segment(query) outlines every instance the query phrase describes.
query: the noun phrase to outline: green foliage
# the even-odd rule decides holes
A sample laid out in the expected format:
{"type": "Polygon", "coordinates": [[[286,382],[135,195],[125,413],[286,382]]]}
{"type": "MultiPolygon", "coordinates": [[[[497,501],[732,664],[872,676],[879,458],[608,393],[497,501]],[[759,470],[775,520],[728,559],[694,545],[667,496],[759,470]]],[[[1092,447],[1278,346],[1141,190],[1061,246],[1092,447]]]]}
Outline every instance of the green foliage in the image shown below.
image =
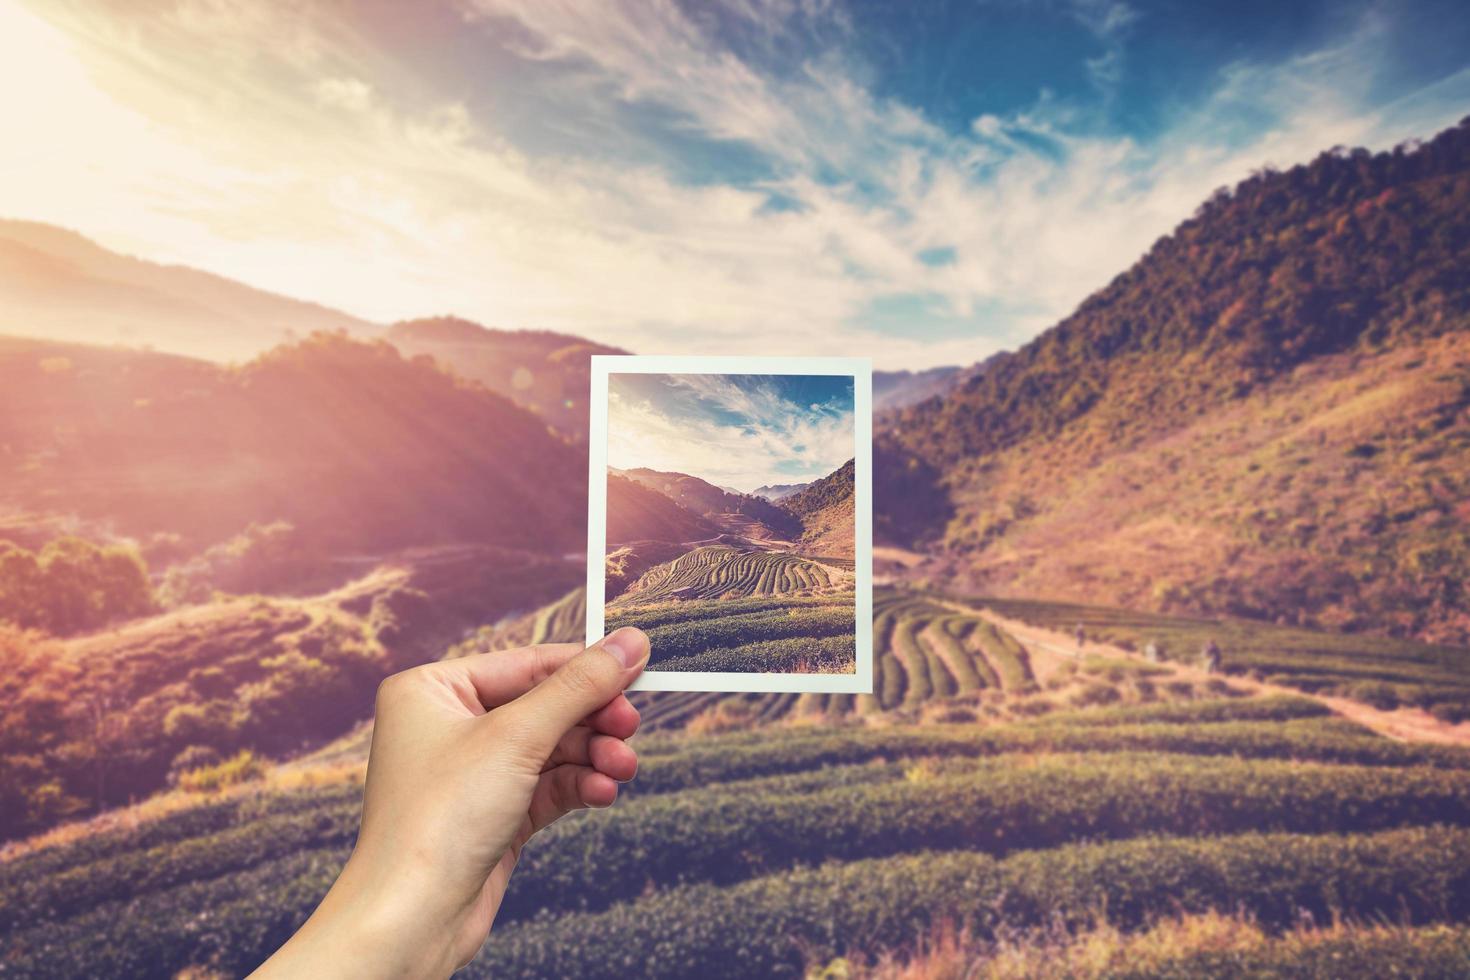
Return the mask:
{"type": "Polygon", "coordinates": [[[921,854],[843,863],[760,877],[728,887],[692,884],[599,912],[550,917],[504,929],[466,973],[473,977],[619,977],[633,966],[644,977],[799,976],[808,960],[908,946],[944,919],[966,927],[979,937],[994,937],[1020,928],[1089,926],[1101,914],[1122,928],[1135,928],[1160,915],[1225,908],[1242,910],[1269,928],[1289,927],[1306,915],[1327,922],[1335,915],[1415,922],[1454,920],[1470,914],[1470,832],[1456,828],[1418,828],[1359,836],[1251,834],[1222,838],[1168,838],[1074,845],[998,858],[977,853],[921,854]]]}
{"type": "Polygon", "coordinates": [[[849,625],[845,634],[817,637],[802,635],[791,638],[743,642],[738,645],[708,649],[696,654],[661,658],[652,669],[670,671],[767,672],[787,672],[802,673],[851,671],[855,660],[855,640],[849,625]]]}
{"type": "Polygon", "coordinates": [[[98,628],[115,620],[146,614],[155,605],[146,567],[135,550],[119,545],[101,546],[77,537],[62,537],[50,542],[34,553],[9,542],[0,541],[0,618],[20,627],[40,629],[55,635],[66,635],[98,628]]]}
{"type": "Polygon", "coordinates": [[[1470,785],[1462,771],[1379,768],[1121,754],[1105,758],[1057,756],[1018,769],[1009,759],[978,765],[961,774],[913,782],[905,780],[765,794],[737,782],[722,789],[634,800],[599,820],[565,823],[541,835],[523,853],[500,916],[507,922],[545,908],[563,910],[572,895],[577,906],[595,908],[636,897],[650,881],[662,886],[706,880],[724,883],[806,862],[809,855],[848,860],[926,849],[972,848],[994,853],[1053,847],[1076,840],[1163,834],[1187,836],[1261,830],[1302,832],[1363,831],[1435,823],[1470,824],[1470,785]],[[587,853],[601,856],[594,865],[584,860],[587,853]]]}

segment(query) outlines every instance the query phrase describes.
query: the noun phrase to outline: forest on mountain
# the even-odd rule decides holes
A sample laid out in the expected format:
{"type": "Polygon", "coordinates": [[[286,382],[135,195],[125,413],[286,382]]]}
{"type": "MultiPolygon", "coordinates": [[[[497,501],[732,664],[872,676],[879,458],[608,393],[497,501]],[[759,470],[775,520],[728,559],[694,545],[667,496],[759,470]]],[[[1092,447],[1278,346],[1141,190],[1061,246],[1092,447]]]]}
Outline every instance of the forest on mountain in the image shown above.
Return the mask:
{"type": "Polygon", "coordinates": [[[57,515],[140,541],[146,550],[164,548],[181,555],[222,542],[253,525],[285,520],[320,554],[365,553],[396,547],[463,541],[564,550],[580,544],[585,497],[582,455],[540,419],[484,387],[451,374],[426,359],[407,359],[385,341],[363,342],[338,334],[316,334],[233,368],[148,352],[15,339],[0,340],[0,481],[8,514],[57,515]]]}
{"type": "Polygon", "coordinates": [[[1462,585],[1470,571],[1465,502],[1470,496],[1470,350],[1470,124],[1469,120],[1428,142],[1381,153],[1335,150],[1285,172],[1264,171],[1210,199],[1196,214],[1057,326],[948,393],[904,411],[877,438],[879,528],[892,540],[941,550],[974,588],[1166,609],[1392,631],[1463,642],[1470,637],[1462,585]]]}
{"type": "Polygon", "coordinates": [[[676,542],[692,541],[713,537],[721,532],[719,528],[701,516],[673,501],[663,494],[627,477],[608,473],[606,514],[608,543],[618,543],[641,540],[676,542]]]}
{"type": "Polygon", "coordinates": [[[708,517],[719,514],[739,514],[754,518],[780,533],[799,534],[800,526],[788,511],[761,497],[748,494],[728,492],[700,478],[683,473],[658,471],[642,467],[621,471],[621,475],[665,495],[697,515],[708,517]]]}
{"type": "Polygon", "coordinates": [[[494,330],[457,317],[436,317],[399,322],[389,327],[384,338],[409,357],[426,355],[460,376],[478,382],[541,417],[560,432],[580,441],[586,438],[589,412],[590,356],[627,353],[621,349],[591,342],[580,337],[548,331],[524,330],[494,330]]]}

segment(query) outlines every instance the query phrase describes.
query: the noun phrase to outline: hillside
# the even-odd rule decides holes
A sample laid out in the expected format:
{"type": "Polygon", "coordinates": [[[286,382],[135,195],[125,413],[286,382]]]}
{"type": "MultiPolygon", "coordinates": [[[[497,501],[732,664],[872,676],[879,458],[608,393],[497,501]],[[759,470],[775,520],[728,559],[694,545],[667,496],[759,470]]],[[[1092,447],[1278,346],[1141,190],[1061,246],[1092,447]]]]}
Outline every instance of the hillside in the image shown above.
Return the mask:
{"type": "Polygon", "coordinates": [[[578,337],[546,331],[496,331],[459,318],[441,317],[399,322],[388,328],[385,338],[407,356],[429,355],[461,376],[480,383],[539,415],[558,430],[581,440],[587,436],[590,357],[595,354],[624,354],[620,349],[597,344],[578,337]]]}
{"type": "Polygon", "coordinates": [[[389,344],[320,333],[233,369],[169,355],[18,339],[0,341],[0,512],[15,522],[44,526],[61,519],[95,532],[133,536],[148,546],[168,538],[174,552],[193,552],[239,534],[253,523],[290,522],[306,547],[330,554],[360,554],[413,545],[458,542],[529,546],[556,554],[581,546],[585,501],[582,457],[533,416],[492,392],[454,377],[425,361],[407,361],[389,344]]]}
{"type": "MultiPolygon", "coordinates": [[[[1112,647],[1082,658],[1016,639],[986,608],[934,594],[879,590],[874,635],[880,684],[873,695],[634,693],[644,719],[640,773],[613,810],[556,825],[524,850],[490,943],[466,976],[618,975],[631,948],[644,976],[816,975],[839,954],[860,963],[944,952],[947,923],[963,922],[977,955],[1002,949],[1034,965],[1066,944],[1087,942],[1075,961],[1129,966],[1115,955],[1142,948],[1172,976],[1233,975],[1218,958],[1259,955],[1238,933],[1275,935],[1284,975],[1457,975],[1447,937],[1463,947],[1470,910],[1470,803],[1465,749],[1384,739],[1306,697],[1253,695],[1231,682],[1140,660],[1112,647]],[[1393,931],[1365,932],[1364,924],[1391,921],[1393,931]]],[[[214,792],[182,790],[107,818],[13,848],[0,863],[0,961],[18,975],[171,975],[203,965],[235,976],[249,972],[309,914],[350,853],[360,811],[366,727],[300,763],[266,769],[214,792]]],[[[579,637],[583,607],[575,593],[539,612],[482,632],[455,653],[579,637]]],[[[1167,624],[1122,614],[1123,628],[1148,631],[1167,624]]],[[[1263,651],[1283,630],[1251,626],[1263,651]]],[[[961,968],[924,975],[981,975],[961,968]]]]}
{"type": "Polygon", "coordinates": [[[790,513],[761,497],[727,492],[697,477],[675,472],[663,472],[641,467],[620,471],[622,475],[658,492],[693,512],[706,517],[727,514],[745,515],[764,524],[777,533],[786,534],[799,534],[800,527],[790,513]]]}
{"type": "Polygon", "coordinates": [[[146,261],[113,252],[68,229],[32,222],[0,219],[0,334],[42,336],[55,340],[151,348],[218,361],[248,359],[280,343],[318,331],[342,330],[361,337],[379,334],[381,327],[329,308],[263,291],[196,269],[146,261]]]}
{"type": "Polygon", "coordinates": [[[720,533],[720,529],[701,516],[672,501],[666,496],[624,476],[609,472],[607,491],[607,540],[610,545],[642,540],[685,542],[712,538],[720,533]]]}
{"type": "Polygon", "coordinates": [[[938,545],[947,556],[934,569],[988,590],[1386,630],[1462,642],[1470,639],[1462,584],[1470,573],[1466,506],[1470,487],[1470,205],[1469,121],[1422,146],[1378,154],[1336,151],[1283,173],[1264,172],[1220,194],[1066,320],[941,398],[907,409],[877,439],[879,528],[892,540],[938,545]]]}
{"type": "Polygon", "coordinates": [[[839,469],[780,501],[781,506],[801,520],[803,531],[797,549],[801,554],[850,559],[855,557],[854,498],[855,461],[850,460],[839,469]]]}
{"type": "Polygon", "coordinates": [[[371,715],[373,691],[385,675],[434,658],[466,631],[549,601],[583,578],[581,565],[532,552],[457,545],[400,556],[329,592],[305,597],[223,596],[206,603],[146,616],[61,641],[0,627],[0,690],[16,724],[0,727],[0,838],[104,805],[119,805],[163,788],[182,763],[217,762],[243,750],[265,759],[295,753],[340,735],[371,715]]]}

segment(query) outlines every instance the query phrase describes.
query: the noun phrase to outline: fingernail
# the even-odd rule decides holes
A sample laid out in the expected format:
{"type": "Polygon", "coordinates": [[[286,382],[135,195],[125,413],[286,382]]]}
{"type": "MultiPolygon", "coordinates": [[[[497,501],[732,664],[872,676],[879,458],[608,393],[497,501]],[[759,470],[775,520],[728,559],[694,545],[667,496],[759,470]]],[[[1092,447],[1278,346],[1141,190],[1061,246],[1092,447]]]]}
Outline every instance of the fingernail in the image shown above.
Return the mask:
{"type": "Polygon", "coordinates": [[[644,658],[648,649],[647,637],[638,629],[631,627],[622,627],[610,634],[603,642],[603,648],[618,658],[625,668],[631,668],[638,665],[644,658]]]}

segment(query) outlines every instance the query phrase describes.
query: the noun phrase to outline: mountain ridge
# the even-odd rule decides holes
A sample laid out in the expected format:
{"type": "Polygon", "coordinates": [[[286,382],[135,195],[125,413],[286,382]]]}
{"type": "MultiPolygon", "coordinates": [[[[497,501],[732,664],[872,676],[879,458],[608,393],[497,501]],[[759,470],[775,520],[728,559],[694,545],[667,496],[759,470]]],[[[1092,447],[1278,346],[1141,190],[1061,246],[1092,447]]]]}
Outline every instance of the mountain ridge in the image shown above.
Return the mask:
{"type": "Polygon", "coordinates": [[[879,527],[893,541],[939,551],[935,574],[964,576],[972,589],[1192,613],[1237,615],[1314,625],[1385,629],[1438,640],[1470,641],[1470,623],[1460,611],[1470,567],[1467,453],[1470,421],[1470,124],[1470,119],[1419,146],[1382,153],[1336,150],[1284,172],[1261,172],[1211,200],[1060,323],[949,392],[900,412],[876,439],[879,527]]]}
{"type": "Polygon", "coordinates": [[[170,352],[217,361],[244,361],[290,339],[325,330],[341,330],[353,336],[368,337],[381,333],[381,326],[315,302],[282,295],[193,267],[156,262],[110,250],[74,230],[38,222],[0,218],[0,295],[5,311],[0,321],[0,332],[28,334],[81,343],[148,345],[170,352]]]}

